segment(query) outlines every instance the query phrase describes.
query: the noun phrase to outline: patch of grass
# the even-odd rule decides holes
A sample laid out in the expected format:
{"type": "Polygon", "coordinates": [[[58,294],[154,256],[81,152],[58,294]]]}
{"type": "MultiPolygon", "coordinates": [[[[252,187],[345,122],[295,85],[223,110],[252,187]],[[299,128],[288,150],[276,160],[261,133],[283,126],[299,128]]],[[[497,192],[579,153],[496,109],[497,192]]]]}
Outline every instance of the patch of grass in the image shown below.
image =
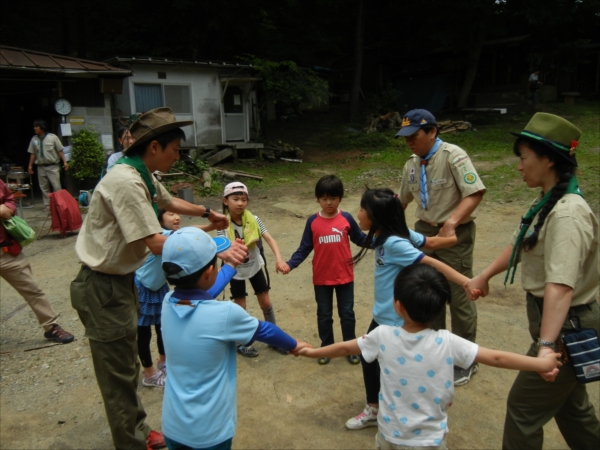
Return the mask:
{"type": "MultiPolygon", "coordinates": [[[[348,131],[348,125],[334,112],[329,115],[320,114],[312,116],[307,114],[299,124],[293,124],[296,128],[283,130],[290,134],[288,141],[297,143],[302,148],[301,142],[311,141],[308,145],[318,149],[319,163],[304,162],[300,164],[279,162],[262,164],[237,165],[233,168],[265,176],[262,182],[246,180],[249,189],[269,188],[298,183],[298,193],[312,191],[319,170],[333,173],[340,177],[349,190],[362,189],[366,183],[371,186],[387,186],[397,191],[402,168],[411,154],[403,139],[394,139],[395,130],[386,130],[368,134],[363,131],[348,131]]],[[[528,204],[536,195],[535,191],[526,187],[516,169],[517,159],[513,154],[512,148],[515,138],[509,132],[518,132],[523,129],[532,116],[526,113],[510,117],[496,117],[484,124],[476,124],[473,131],[440,135],[443,140],[457,145],[466,150],[475,163],[484,163],[478,171],[488,189],[484,201],[491,202],[523,201],[528,204]]],[[[574,105],[557,104],[543,104],[544,111],[562,116],[583,130],[576,156],[579,163],[578,178],[586,199],[597,214],[600,204],[600,126],[600,109],[598,103],[581,102],[574,105]]]]}

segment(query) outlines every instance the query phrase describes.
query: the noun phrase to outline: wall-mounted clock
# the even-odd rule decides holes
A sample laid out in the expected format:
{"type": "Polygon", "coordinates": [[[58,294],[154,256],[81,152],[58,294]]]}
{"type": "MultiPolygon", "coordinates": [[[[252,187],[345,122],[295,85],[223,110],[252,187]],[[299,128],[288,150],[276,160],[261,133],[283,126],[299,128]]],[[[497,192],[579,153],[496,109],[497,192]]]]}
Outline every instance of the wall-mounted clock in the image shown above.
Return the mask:
{"type": "Polygon", "coordinates": [[[57,113],[63,115],[63,116],[68,115],[71,111],[72,107],[69,101],[63,98],[59,99],[55,102],[54,107],[57,113]]]}

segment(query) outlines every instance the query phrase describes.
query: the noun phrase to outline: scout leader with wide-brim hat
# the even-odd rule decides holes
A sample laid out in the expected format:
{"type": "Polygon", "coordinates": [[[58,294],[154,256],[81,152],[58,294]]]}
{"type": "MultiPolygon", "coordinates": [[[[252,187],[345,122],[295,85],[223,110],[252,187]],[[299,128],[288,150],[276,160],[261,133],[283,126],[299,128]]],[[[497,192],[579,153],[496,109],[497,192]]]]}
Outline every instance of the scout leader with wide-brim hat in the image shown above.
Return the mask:
{"type": "MultiPolygon", "coordinates": [[[[591,328],[600,334],[600,313],[597,301],[599,276],[598,220],[584,199],[575,176],[576,160],[575,155],[581,132],[576,126],[563,118],[551,114],[536,113],[522,131],[512,134],[518,137],[513,148],[519,159],[517,168],[528,187],[541,190],[514,233],[510,245],[479,275],[471,281],[469,288],[479,288],[487,295],[490,278],[508,269],[504,282],[513,282],[516,266],[520,262],[523,288],[526,292],[527,312],[532,340],[528,356],[553,357],[563,334],[573,331],[575,327],[591,328]]],[[[572,448],[597,448],[600,444],[600,423],[589,400],[584,382],[592,380],[600,370],[599,361],[590,361],[585,371],[569,362],[552,372],[546,373],[520,372],[508,396],[503,442],[503,449],[542,448],[543,433],[542,428],[553,416],[568,446],[572,448]]]]}
{"type": "MultiPolygon", "coordinates": [[[[215,228],[227,228],[228,222],[225,216],[204,206],[195,205],[171,196],[151,173],[157,170],[166,172],[179,157],[181,143],[186,137],[180,127],[192,124],[188,121],[178,121],[170,108],[159,108],[141,115],[131,127],[131,132],[136,142],[127,149],[124,155],[98,184],[92,197],[86,219],[77,238],[76,251],[83,267],[71,285],[71,303],[78,313],[89,341],[97,381],[102,394],[115,448],[146,448],[148,439],[156,440],[156,433],[150,433],[150,427],[141,420],[146,415],[136,391],[140,369],[137,353],[138,298],[134,283],[134,271],[141,267],[150,253],[161,254],[166,236],[162,236],[162,229],[157,218],[158,207],[180,214],[207,218],[215,228]]],[[[242,244],[234,243],[220,257],[237,265],[245,259],[248,250],[242,244]]]]}

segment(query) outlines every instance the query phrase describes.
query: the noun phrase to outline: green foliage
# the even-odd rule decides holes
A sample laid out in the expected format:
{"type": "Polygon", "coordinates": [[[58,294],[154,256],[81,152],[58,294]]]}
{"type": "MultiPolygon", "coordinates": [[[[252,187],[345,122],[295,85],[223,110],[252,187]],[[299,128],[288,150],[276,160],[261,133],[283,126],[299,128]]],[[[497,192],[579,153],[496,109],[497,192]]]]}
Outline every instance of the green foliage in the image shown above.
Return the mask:
{"type": "Polygon", "coordinates": [[[84,129],[74,132],[71,140],[72,148],[71,159],[69,163],[69,172],[76,178],[80,180],[85,180],[98,179],[106,163],[106,157],[105,152],[99,138],[99,134],[91,127],[88,129],[84,129]]]}
{"type": "Polygon", "coordinates": [[[208,170],[208,165],[204,161],[198,160],[187,162],[181,159],[176,161],[171,168],[170,172],[184,172],[188,173],[192,175],[201,175],[203,171],[208,170]]]}
{"type": "Polygon", "coordinates": [[[253,65],[263,79],[265,89],[272,94],[274,101],[296,108],[301,102],[309,100],[310,97],[316,97],[319,101],[323,101],[328,94],[327,83],[316,74],[313,70],[298,66],[294,61],[286,61],[276,62],[258,58],[251,55],[243,58],[241,58],[253,65]]]}

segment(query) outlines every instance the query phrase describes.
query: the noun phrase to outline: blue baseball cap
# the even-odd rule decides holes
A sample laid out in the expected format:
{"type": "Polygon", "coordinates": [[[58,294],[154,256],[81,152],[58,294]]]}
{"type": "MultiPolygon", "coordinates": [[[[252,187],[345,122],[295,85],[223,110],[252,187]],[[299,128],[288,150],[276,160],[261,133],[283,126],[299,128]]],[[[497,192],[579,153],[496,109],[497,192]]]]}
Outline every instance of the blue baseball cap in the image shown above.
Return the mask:
{"type": "Polygon", "coordinates": [[[169,278],[173,278],[178,279],[192,274],[198,271],[211,262],[216,254],[224,251],[230,248],[231,244],[230,240],[222,236],[218,236],[213,238],[205,232],[195,227],[184,227],[170,235],[164,243],[162,257],[163,262],[173,263],[180,267],[181,271],[173,275],[169,274],[169,278]]]}
{"type": "Polygon", "coordinates": [[[395,136],[396,138],[401,136],[406,137],[411,135],[418,131],[422,126],[431,125],[436,126],[436,119],[429,111],[422,109],[415,109],[406,113],[403,117],[400,130],[398,132],[395,136]]]}

